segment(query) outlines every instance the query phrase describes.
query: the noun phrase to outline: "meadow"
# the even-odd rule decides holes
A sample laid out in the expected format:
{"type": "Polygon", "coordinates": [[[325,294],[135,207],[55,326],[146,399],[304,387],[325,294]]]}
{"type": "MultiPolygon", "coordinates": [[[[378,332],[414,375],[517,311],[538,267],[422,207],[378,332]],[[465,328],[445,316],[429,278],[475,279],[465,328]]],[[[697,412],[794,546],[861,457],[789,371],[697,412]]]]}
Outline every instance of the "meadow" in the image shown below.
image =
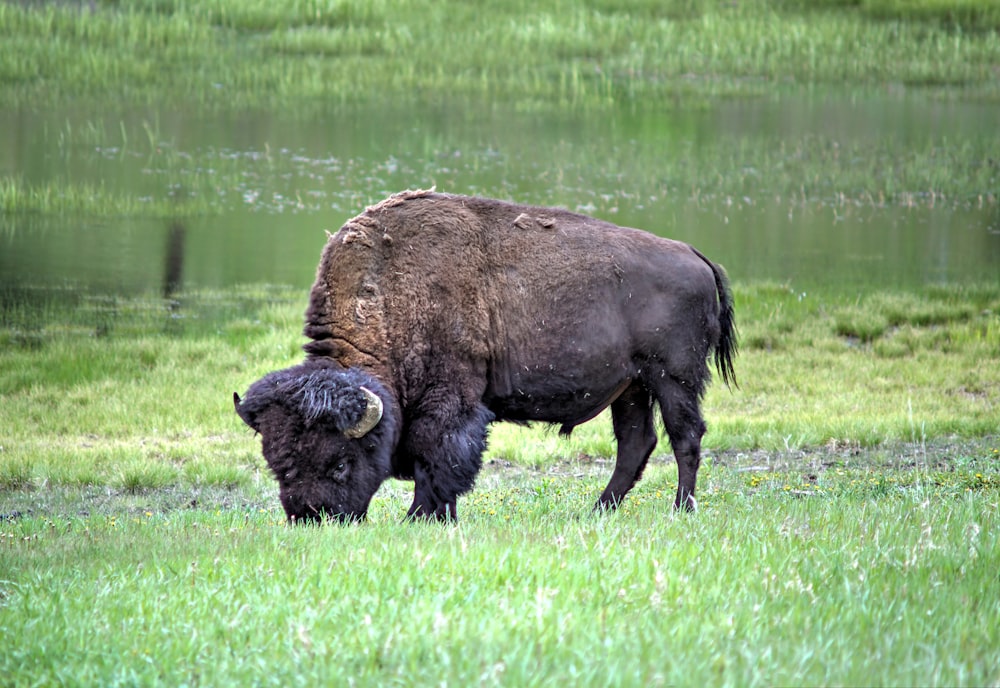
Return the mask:
{"type": "MultiPolygon", "coordinates": [[[[357,527],[285,528],[274,513],[255,509],[155,511],[30,519],[4,530],[3,604],[0,619],[6,641],[0,660],[8,685],[555,685],[569,681],[582,685],[985,685],[997,682],[997,492],[995,472],[992,486],[967,488],[952,478],[900,480],[900,473],[846,466],[816,497],[751,488],[711,465],[704,480],[727,493],[725,500],[694,515],[670,514],[651,488],[615,515],[592,515],[581,510],[600,480],[534,476],[522,486],[486,471],[486,489],[470,499],[463,524],[449,528],[396,522],[403,497],[380,497],[374,521],[357,527]]],[[[965,457],[967,466],[996,464],[996,456],[965,457]]],[[[650,471],[650,484],[668,479],[658,466],[650,471]]]]}
{"type": "MultiPolygon", "coordinates": [[[[740,342],[736,390],[714,383],[705,398],[706,434],[696,514],[671,511],[677,473],[664,437],[638,486],[614,514],[591,510],[613,467],[614,445],[606,415],[578,428],[568,441],[546,427],[495,426],[477,487],[459,501],[459,523],[447,526],[402,522],[412,485],[392,480],[376,494],[367,523],[348,526],[288,527],[256,438],[233,413],[232,396],[263,374],[300,361],[306,290],[286,285],[252,284],[117,296],[52,285],[18,284],[0,300],[0,679],[4,685],[594,685],[1000,685],[1000,282],[929,283],[919,288],[803,290],[784,282],[740,279],[734,283],[740,342]]],[[[0,242],[18,231],[20,217],[102,220],[222,215],[243,201],[247,176],[263,178],[289,200],[281,180],[312,163],[283,153],[246,157],[163,146],[155,113],[178,106],[200,114],[282,108],[306,115],[331,108],[469,101],[538,112],[629,106],[670,108],[836,87],[843,96],[874,90],[995,104],[1000,94],[1000,3],[965,0],[677,1],[494,0],[478,5],[387,0],[205,1],[145,0],[134,2],[0,4],[0,103],[29,115],[53,108],[78,108],[84,115],[53,132],[52,156],[67,159],[88,148],[160,190],[184,187],[186,204],[93,177],[0,177],[0,242]],[[99,116],[109,100],[151,113],[139,129],[99,116]]],[[[957,136],[949,141],[842,146],[817,137],[796,148],[720,140],[660,161],[636,147],[600,173],[601,188],[615,189],[615,175],[640,182],[634,195],[594,196],[595,214],[656,194],[681,207],[724,209],[736,198],[766,199],[782,212],[862,213],[886,208],[989,209],[998,205],[996,144],[957,136]]],[[[602,162],[567,148],[566,179],[602,162]]],[[[341,204],[355,212],[365,203],[347,168],[341,204]]],[[[386,178],[402,186],[411,169],[386,178]]]]}
{"type": "Polygon", "coordinates": [[[287,527],[256,440],[232,412],[230,395],[269,370],[299,361],[301,293],[277,287],[183,296],[226,323],[217,329],[176,321],[156,299],[113,304],[83,302],[35,330],[9,326],[2,334],[0,489],[0,626],[6,639],[0,669],[13,685],[342,684],[552,685],[570,679],[585,685],[986,684],[997,682],[1000,449],[996,429],[999,371],[984,361],[1000,359],[1000,286],[940,288],[867,298],[804,298],[779,284],[737,285],[736,298],[743,336],[738,391],[713,385],[705,402],[709,424],[696,515],[671,512],[677,474],[664,439],[643,479],[616,514],[596,514],[590,509],[610,473],[614,449],[608,419],[601,416],[562,441],[552,429],[496,426],[478,487],[459,501],[460,522],[455,527],[402,523],[411,486],[391,480],[376,496],[367,522],[359,526],[287,527]]]}

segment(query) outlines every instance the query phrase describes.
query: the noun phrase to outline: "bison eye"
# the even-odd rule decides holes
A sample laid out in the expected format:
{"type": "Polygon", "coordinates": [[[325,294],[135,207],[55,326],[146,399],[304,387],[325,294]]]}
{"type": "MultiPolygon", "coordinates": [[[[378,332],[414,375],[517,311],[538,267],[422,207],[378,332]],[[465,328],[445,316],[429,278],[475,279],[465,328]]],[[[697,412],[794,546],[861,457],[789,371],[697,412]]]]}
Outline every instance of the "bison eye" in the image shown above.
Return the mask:
{"type": "Polygon", "coordinates": [[[347,462],[341,461],[336,463],[330,471],[330,477],[337,481],[343,481],[345,478],[348,471],[347,462]]]}

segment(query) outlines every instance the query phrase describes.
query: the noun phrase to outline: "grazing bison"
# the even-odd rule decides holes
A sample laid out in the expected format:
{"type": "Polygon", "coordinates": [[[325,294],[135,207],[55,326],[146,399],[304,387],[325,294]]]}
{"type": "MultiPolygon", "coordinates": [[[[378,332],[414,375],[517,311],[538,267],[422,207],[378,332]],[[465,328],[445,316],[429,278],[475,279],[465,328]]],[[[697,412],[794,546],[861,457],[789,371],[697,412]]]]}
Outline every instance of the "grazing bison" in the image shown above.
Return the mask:
{"type": "Polygon", "coordinates": [[[408,191],[391,196],[352,219],[328,239],[306,311],[307,360],[300,365],[269,374],[252,385],[242,400],[234,393],[237,414],[262,437],[263,453],[280,487],[280,498],[289,520],[362,519],[376,490],[389,476],[415,481],[410,517],[455,519],[457,498],[473,487],[487,441],[487,425],[494,420],[558,423],[564,435],[610,405],[618,452],[615,470],[596,506],[613,509],[637,482],[657,442],[653,413],[658,404],[678,464],[679,480],[674,507],[693,509],[701,439],[705,431],[699,405],[710,375],[707,359],[714,351],[715,364],[727,385],[735,382],[733,364],[736,348],[732,298],[725,272],[689,245],[566,211],[427,191],[408,191]]]}

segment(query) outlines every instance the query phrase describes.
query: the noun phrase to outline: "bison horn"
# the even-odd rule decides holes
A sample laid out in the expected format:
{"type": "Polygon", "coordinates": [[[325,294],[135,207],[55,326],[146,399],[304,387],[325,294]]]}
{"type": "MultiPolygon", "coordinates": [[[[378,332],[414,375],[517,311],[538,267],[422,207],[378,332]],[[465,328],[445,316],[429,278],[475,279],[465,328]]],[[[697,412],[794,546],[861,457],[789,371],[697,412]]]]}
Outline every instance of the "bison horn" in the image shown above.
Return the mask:
{"type": "Polygon", "coordinates": [[[367,400],[367,406],[362,418],[355,426],[344,430],[344,435],[352,439],[357,439],[362,437],[372,430],[381,420],[383,413],[383,404],[381,399],[370,390],[362,386],[360,388],[367,400]]]}

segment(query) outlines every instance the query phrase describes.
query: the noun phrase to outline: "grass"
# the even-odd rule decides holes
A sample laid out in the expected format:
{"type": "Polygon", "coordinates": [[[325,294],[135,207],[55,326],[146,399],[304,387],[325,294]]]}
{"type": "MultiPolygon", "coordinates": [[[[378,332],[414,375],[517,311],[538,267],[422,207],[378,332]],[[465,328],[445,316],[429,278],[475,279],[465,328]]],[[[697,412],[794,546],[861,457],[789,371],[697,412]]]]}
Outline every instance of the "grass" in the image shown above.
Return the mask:
{"type": "Polygon", "coordinates": [[[602,478],[589,469],[577,479],[488,468],[458,527],[401,525],[406,495],[392,486],[377,495],[370,522],[360,527],[286,528],[272,504],[154,510],[138,505],[130,511],[26,517],[0,524],[0,626],[8,640],[0,664],[11,686],[46,684],[238,685],[374,684],[549,685],[570,680],[579,685],[914,685],[981,685],[997,681],[996,567],[1000,553],[997,500],[1000,489],[994,454],[956,457],[964,466],[937,479],[932,472],[846,464],[811,476],[781,469],[764,475],[712,463],[704,468],[705,497],[698,515],[671,514],[660,491],[672,472],[657,465],[621,514],[599,516],[585,512],[602,478]]]}
{"type": "Polygon", "coordinates": [[[657,450],[643,480],[616,515],[589,511],[610,471],[613,448],[605,416],[581,427],[564,443],[551,430],[496,426],[479,485],[458,504],[462,521],[455,528],[399,523],[410,498],[409,484],[390,481],[376,496],[366,525],[288,529],[256,440],[232,412],[230,397],[266,371],[297,361],[303,292],[263,287],[175,295],[187,316],[178,323],[172,308],[152,296],[89,312],[87,298],[61,307],[55,298],[31,318],[9,316],[0,330],[0,630],[6,640],[0,663],[7,684],[269,685],[426,683],[545,686],[571,679],[578,685],[871,685],[984,685],[1000,680],[996,672],[1000,491],[997,414],[999,373],[981,362],[1000,358],[1000,287],[990,284],[858,297],[805,296],[783,284],[736,284],[742,339],[738,392],[713,386],[705,402],[709,425],[696,515],[676,514],[669,509],[677,475],[665,443],[657,450]],[[887,324],[864,338],[852,322],[867,317],[887,324]]]}
{"type": "Polygon", "coordinates": [[[85,181],[53,179],[37,184],[26,183],[22,177],[13,176],[0,179],[0,211],[9,217],[18,214],[41,214],[59,217],[102,216],[106,217],[135,216],[158,218],[174,218],[213,212],[214,208],[206,203],[178,202],[176,188],[168,185],[163,191],[163,196],[155,201],[149,196],[137,197],[134,193],[113,191],[104,184],[85,181]]]}
{"type": "Polygon", "coordinates": [[[995,69],[1000,61],[997,3],[884,2],[807,4],[784,2],[671,2],[630,5],[607,1],[494,2],[481,9],[455,3],[345,0],[341,2],[304,1],[291,3],[146,1],[137,3],[103,3],[92,10],[68,4],[0,4],[0,92],[5,102],[39,106],[57,101],[103,99],[143,105],[167,99],[204,109],[271,107],[294,100],[302,110],[347,103],[436,100],[444,91],[461,100],[515,101],[525,108],[556,105],[598,108],[624,102],[652,105],[724,95],[760,94],[788,86],[850,83],[860,88],[894,84],[964,91],[993,101],[998,95],[995,69]]]}
{"type": "Polygon", "coordinates": [[[804,9],[848,9],[873,19],[897,21],[927,22],[947,29],[961,31],[987,31],[1000,29],[1000,3],[993,0],[888,0],[787,0],[781,4],[789,8],[804,9]]]}

